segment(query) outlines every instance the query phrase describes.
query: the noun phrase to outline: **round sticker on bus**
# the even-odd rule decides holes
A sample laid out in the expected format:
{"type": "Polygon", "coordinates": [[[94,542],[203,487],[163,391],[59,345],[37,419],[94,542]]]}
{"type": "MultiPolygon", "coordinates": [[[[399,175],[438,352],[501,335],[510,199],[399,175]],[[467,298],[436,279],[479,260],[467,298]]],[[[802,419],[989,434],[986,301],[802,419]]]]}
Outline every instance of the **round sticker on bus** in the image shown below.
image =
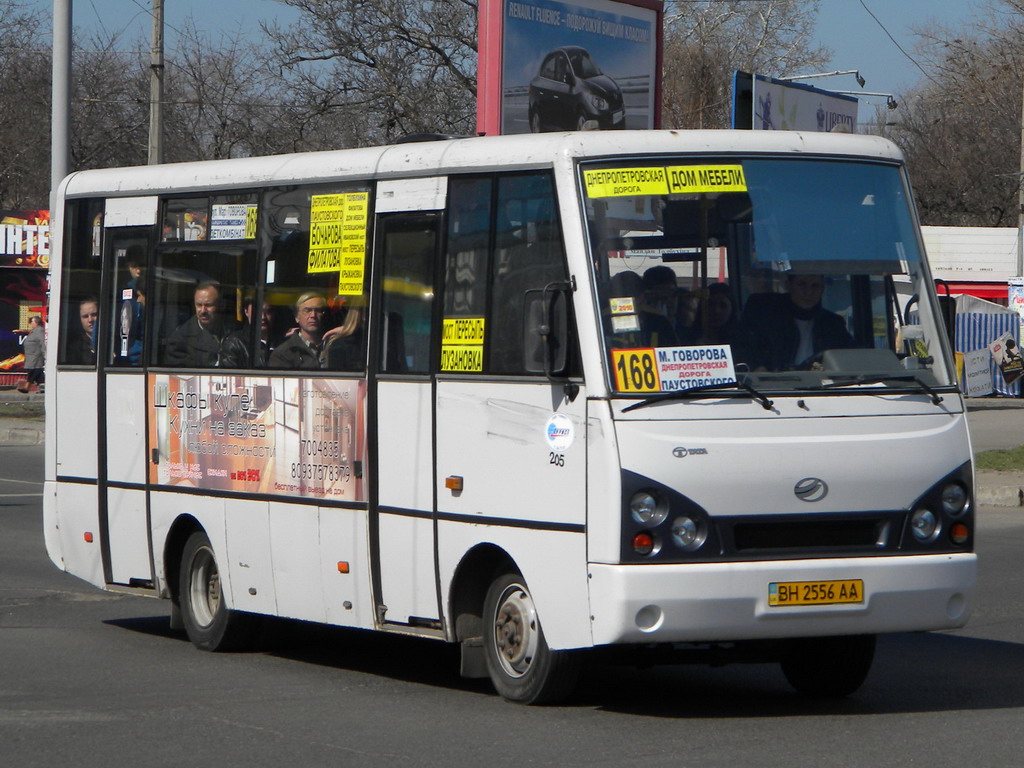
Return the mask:
{"type": "Polygon", "coordinates": [[[574,429],[571,420],[566,416],[562,414],[553,414],[547,423],[545,431],[547,440],[552,451],[559,452],[563,452],[571,446],[574,440],[574,429]]]}

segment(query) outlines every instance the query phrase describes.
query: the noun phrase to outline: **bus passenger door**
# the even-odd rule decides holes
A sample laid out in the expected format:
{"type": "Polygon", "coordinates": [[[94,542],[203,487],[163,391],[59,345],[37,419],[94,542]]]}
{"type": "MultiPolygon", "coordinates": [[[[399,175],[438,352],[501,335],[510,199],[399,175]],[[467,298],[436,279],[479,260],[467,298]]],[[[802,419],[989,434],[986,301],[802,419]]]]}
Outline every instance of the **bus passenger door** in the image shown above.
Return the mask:
{"type": "Polygon", "coordinates": [[[146,379],[143,367],[143,317],[147,256],[151,251],[151,227],[119,227],[107,229],[108,256],[112,280],[106,289],[106,322],[97,354],[101,361],[98,398],[99,428],[99,455],[104,459],[98,468],[101,516],[108,583],[132,586],[153,587],[153,574],[150,547],[146,482],[147,466],[146,424],[147,416],[146,379]]]}
{"type": "Polygon", "coordinates": [[[439,627],[440,615],[436,585],[433,462],[433,386],[430,374],[434,304],[434,277],[441,217],[436,211],[381,214],[378,206],[376,244],[379,306],[372,368],[377,373],[371,384],[371,419],[375,419],[376,429],[369,429],[372,461],[371,504],[371,538],[378,623],[429,628],[439,627]]]}

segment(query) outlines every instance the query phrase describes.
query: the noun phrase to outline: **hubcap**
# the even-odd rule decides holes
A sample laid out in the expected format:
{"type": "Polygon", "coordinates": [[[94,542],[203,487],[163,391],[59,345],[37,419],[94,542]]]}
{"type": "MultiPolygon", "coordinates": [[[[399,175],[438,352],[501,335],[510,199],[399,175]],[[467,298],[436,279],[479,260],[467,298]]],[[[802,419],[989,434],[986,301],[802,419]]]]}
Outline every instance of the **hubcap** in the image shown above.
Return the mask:
{"type": "Polygon", "coordinates": [[[192,562],[190,582],[190,601],[193,615],[198,625],[203,628],[209,627],[213,622],[218,612],[221,601],[221,590],[218,570],[212,551],[208,548],[203,548],[196,552],[192,562]]]}
{"type": "Polygon", "coordinates": [[[497,655],[505,672],[514,677],[520,677],[528,672],[535,656],[539,635],[539,630],[535,606],[529,594],[522,585],[514,584],[507,587],[500,598],[494,619],[494,635],[497,655]]]}

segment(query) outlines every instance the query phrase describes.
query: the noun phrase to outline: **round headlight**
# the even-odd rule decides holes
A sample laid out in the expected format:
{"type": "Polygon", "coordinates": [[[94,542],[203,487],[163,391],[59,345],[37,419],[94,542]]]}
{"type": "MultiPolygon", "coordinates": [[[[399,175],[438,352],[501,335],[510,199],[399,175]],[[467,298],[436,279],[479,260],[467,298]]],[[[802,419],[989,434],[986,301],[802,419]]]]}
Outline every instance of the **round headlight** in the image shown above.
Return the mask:
{"type": "Polygon", "coordinates": [[[660,503],[658,499],[651,493],[646,491],[639,491],[633,495],[630,501],[630,512],[635,521],[646,526],[655,526],[664,521],[667,515],[666,505],[660,503]]]}
{"type": "Polygon", "coordinates": [[[681,548],[687,551],[692,551],[701,547],[706,539],[706,530],[699,520],[686,516],[680,516],[673,521],[671,531],[674,542],[681,548]]]}
{"type": "Polygon", "coordinates": [[[911,529],[915,538],[920,542],[924,543],[932,541],[938,535],[939,529],[939,521],[937,517],[931,510],[922,507],[915,510],[911,517],[911,529]]]}
{"type": "Polygon", "coordinates": [[[950,516],[957,516],[964,512],[968,499],[966,490],[960,485],[956,483],[952,483],[947,485],[943,488],[941,500],[943,511],[950,516]]]}

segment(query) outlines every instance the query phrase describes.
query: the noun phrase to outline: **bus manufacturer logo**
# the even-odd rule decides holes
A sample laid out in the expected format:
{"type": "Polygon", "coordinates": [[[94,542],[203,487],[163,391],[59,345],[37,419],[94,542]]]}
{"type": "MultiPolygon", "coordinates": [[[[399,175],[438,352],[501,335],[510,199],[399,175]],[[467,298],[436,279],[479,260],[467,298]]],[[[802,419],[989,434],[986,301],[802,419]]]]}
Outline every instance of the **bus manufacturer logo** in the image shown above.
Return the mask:
{"type": "Polygon", "coordinates": [[[826,497],[828,493],[828,486],[824,481],[818,478],[809,477],[799,480],[794,487],[794,492],[798,499],[807,502],[814,502],[819,501],[826,497]]]}
{"type": "Polygon", "coordinates": [[[672,452],[676,458],[684,458],[690,455],[705,455],[708,453],[706,448],[695,448],[675,447],[672,452]]]}

